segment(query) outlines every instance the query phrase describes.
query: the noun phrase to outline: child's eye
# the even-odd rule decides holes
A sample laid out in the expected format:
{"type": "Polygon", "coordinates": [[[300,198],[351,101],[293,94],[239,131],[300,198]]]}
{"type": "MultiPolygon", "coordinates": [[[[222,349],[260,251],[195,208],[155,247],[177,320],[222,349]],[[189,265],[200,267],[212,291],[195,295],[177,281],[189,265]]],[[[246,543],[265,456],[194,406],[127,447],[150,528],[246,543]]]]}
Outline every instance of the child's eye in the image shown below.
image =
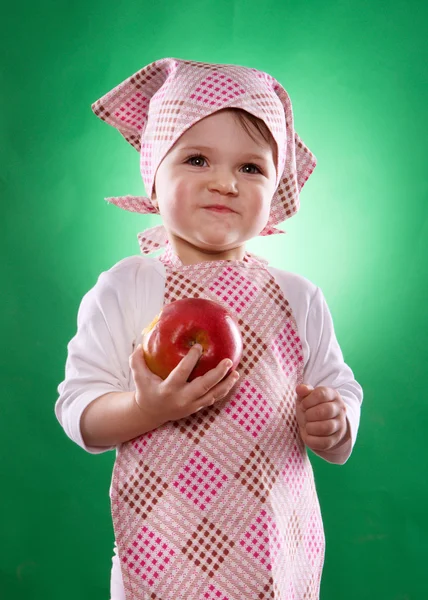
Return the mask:
{"type": "Polygon", "coordinates": [[[193,166],[197,166],[197,167],[201,166],[205,166],[202,164],[205,160],[205,158],[201,155],[195,155],[190,157],[185,161],[188,163],[192,165],[193,166]]]}
{"type": "MultiPolygon", "coordinates": [[[[261,173],[261,171],[257,165],[250,163],[243,166],[243,169],[248,169],[246,168],[252,169],[256,169],[256,172],[261,173]]],[[[244,171],[247,173],[252,174],[256,173],[253,171],[244,171]]]]}
{"type": "MultiPolygon", "coordinates": [[[[187,158],[185,162],[193,166],[200,167],[206,166],[206,160],[204,156],[200,154],[194,155],[187,158]]],[[[250,169],[245,171],[246,173],[251,174],[261,173],[260,168],[256,165],[251,163],[247,163],[241,168],[246,169],[250,169]]]]}

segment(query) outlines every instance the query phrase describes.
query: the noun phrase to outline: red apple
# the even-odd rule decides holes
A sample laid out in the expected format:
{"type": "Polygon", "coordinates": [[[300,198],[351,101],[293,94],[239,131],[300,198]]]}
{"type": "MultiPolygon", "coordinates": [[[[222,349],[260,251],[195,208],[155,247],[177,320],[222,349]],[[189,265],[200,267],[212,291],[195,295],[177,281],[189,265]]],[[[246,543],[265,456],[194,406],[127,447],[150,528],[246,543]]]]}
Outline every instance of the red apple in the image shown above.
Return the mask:
{"type": "Polygon", "coordinates": [[[194,344],[199,343],[203,349],[203,353],[188,379],[190,381],[216,367],[220,361],[226,358],[232,360],[233,364],[229,372],[237,367],[242,355],[242,339],[238,323],[232,315],[220,304],[210,300],[198,298],[184,298],[167,304],[148,327],[143,330],[143,338],[142,342],[144,358],[149,369],[163,379],[167,378],[170,373],[178,364],[194,344]]]}

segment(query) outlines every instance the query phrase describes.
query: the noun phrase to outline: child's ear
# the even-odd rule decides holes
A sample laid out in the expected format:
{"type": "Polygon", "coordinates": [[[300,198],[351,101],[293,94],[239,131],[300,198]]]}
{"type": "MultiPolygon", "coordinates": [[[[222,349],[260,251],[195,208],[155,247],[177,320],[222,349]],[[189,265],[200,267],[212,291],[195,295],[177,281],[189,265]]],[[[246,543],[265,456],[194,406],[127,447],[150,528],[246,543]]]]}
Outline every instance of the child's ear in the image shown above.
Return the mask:
{"type": "Polygon", "coordinates": [[[153,187],[153,190],[151,196],[151,201],[154,206],[158,209],[159,209],[158,203],[157,200],[155,187],[153,187]]]}

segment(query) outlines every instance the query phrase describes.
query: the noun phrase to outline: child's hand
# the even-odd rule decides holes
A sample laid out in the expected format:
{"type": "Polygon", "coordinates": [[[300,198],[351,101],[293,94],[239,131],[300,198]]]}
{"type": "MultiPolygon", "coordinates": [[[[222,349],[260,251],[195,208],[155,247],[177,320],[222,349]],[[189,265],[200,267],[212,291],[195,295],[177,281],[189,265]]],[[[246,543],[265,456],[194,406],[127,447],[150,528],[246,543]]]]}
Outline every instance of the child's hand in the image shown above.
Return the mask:
{"type": "Polygon", "coordinates": [[[144,359],[142,348],[138,346],[130,357],[130,364],[136,387],[135,400],[147,419],[157,427],[168,421],[182,419],[206,407],[210,406],[227,395],[240,376],[234,370],[225,378],[226,374],[232,365],[230,360],[221,361],[217,367],[208,371],[205,375],[196,378],[191,382],[186,381],[201,355],[202,347],[196,343],[167,378],[163,380],[149,370],[144,359]]]}
{"type": "Polygon", "coordinates": [[[295,388],[298,395],[296,406],[296,414],[301,436],[306,445],[315,452],[327,452],[342,444],[349,435],[346,413],[346,406],[338,391],[332,388],[320,386],[314,389],[311,385],[300,384],[295,388]]]}

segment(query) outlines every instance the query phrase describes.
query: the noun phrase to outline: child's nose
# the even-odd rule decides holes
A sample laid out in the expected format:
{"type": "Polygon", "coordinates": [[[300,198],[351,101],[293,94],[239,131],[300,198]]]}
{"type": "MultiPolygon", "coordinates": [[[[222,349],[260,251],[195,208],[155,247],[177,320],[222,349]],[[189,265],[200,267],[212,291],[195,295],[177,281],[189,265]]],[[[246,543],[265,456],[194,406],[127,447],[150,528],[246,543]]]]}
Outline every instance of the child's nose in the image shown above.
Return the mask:
{"type": "Polygon", "coordinates": [[[224,171],[211,174],[208,184],[208,189],[211,191],[216,191],[222,194],[236,194],[238,191],[237,186],[237,182],[236,178],[233,173],[224,171]]]}

